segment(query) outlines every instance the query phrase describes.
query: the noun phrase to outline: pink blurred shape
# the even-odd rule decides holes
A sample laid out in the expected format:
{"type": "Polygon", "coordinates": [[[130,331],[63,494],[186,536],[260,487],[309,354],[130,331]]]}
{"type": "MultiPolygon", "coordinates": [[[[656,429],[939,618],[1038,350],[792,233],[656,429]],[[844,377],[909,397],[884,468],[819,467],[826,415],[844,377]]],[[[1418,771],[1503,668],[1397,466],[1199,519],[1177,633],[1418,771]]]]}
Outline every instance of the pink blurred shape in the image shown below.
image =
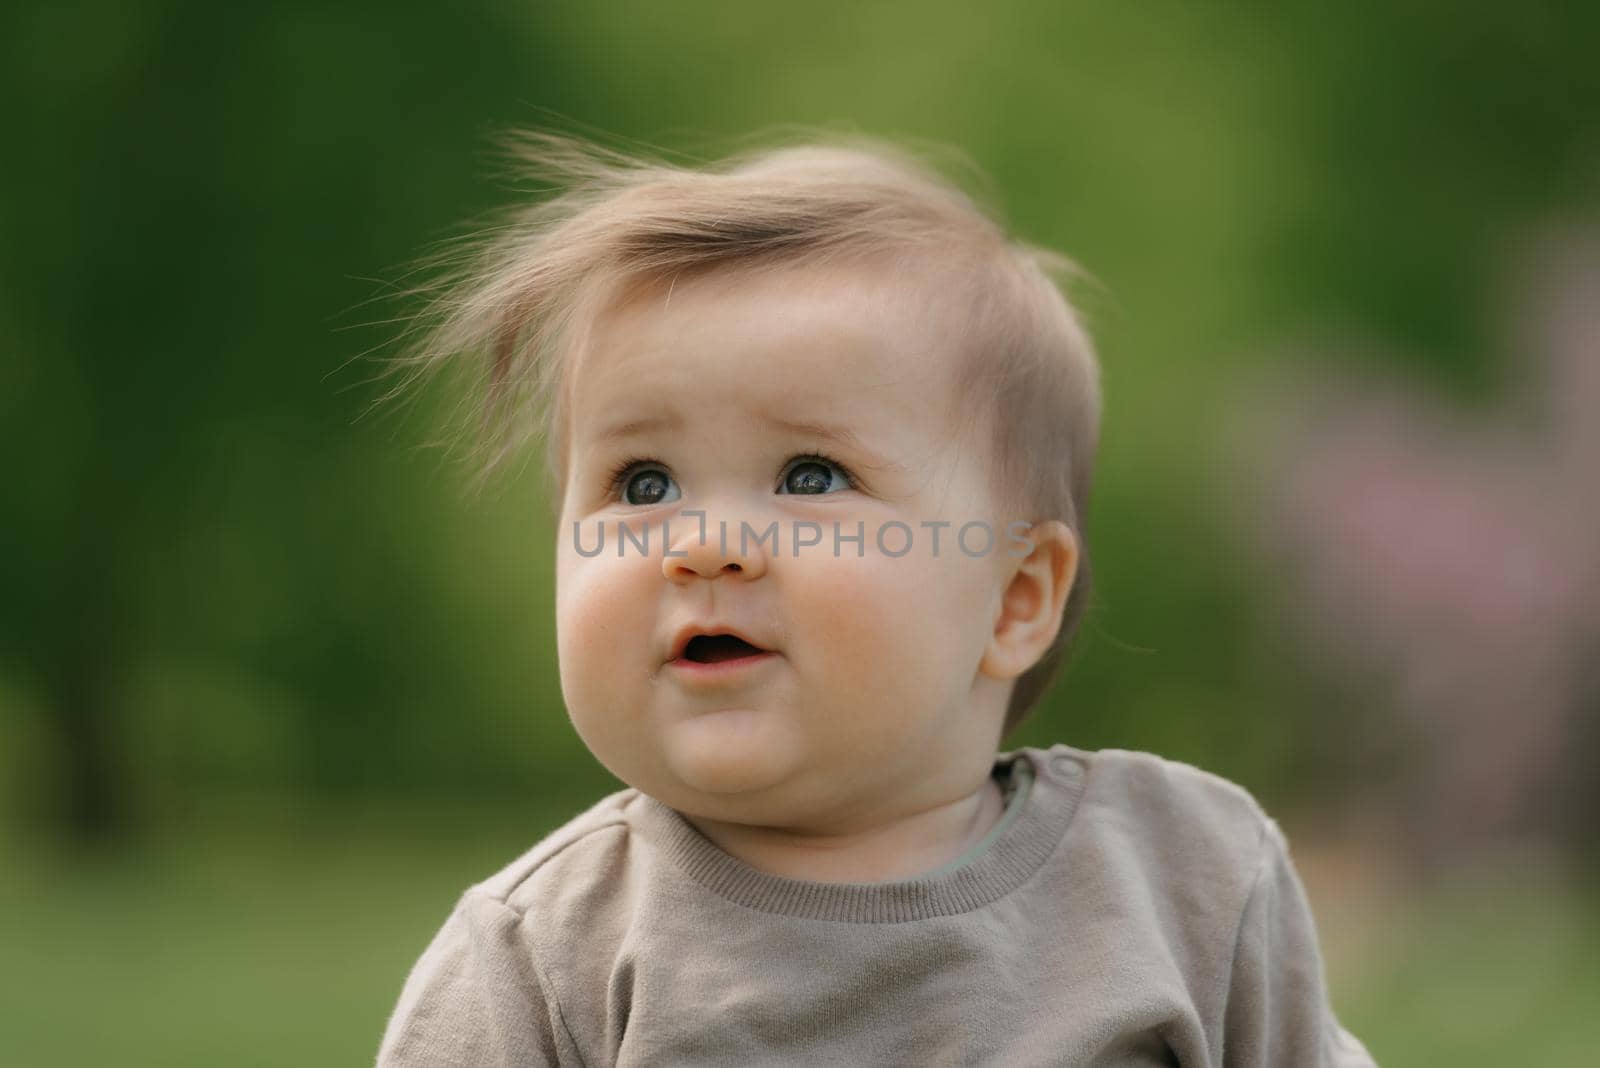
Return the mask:
{"type": "Polygon", "coordinates": [[[1304,346],[1238,399],[1227,427],[1231,471],[1245,480],[1246,506],[1237,513],[1240,533],[1263,560],[1282,568],[1281,610],[1316,671],[1358,679],[1390,712],[1408,760],[1393,797],[1414,849],[1435,861],[1557,830],[1561,786],[1589,773],[1590,754],[1579,752],[1587,720],[1597,714],[1593,661],[1600,645],[1600,234],[1569,226],[1536,236],[1516,260],[1504,333],[1510,355],[1505,404],[1482,414],[1459,410],[1438,393],[1340,358],[1373,342],[1347,339],[1304,346]]]}

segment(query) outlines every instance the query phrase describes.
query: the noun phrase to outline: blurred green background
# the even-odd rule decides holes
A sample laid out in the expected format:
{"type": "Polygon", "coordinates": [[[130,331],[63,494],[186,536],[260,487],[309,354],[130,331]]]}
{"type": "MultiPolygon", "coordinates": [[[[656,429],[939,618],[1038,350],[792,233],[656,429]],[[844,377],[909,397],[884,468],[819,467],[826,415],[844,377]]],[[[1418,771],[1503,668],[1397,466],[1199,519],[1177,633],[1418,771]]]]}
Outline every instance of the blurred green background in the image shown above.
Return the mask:
{"type": "Polygon", "coordinates": [[[1098,589],[1074,662],[1044,711],[1006,744],[1148,748],[1238,780],[1284,820],[1319,917],[1336,1009],[1384,1065],[1588,1064],[1600,1039],[1600,916],[1593,858],[1600,807],[1589,770],[1600,718],[1593,415],[1600,337],[1585,312],[1600,199],[1600,9],[1579,3],[677,4],[80,3],[10,4],[0,16],[7,131],[0,186],[0,441],[8,458],[0,518],[0,1062],[13,1065],[369,1063],[407,971],[462,891],[619,784],[582,748],[562,709],[553,636],[551,525],[530,467],[471,498],[464,468],[433,447],[443,400],[366,416],[388,318],[412,310],[380,299],[402,263],[520,194],[490,180],[489,136],[508,125],[557,125],[712,158],[779,124],[805,124],[956,145],[992,178],[992,197],[1022,237],[1073,255],[1104,284],[1085,304],[1103,361],[1107,412],[1088,535],[1098,589]],[[1491,571],[1525,610],[1452,608],[1491,571]],[[1381,428],[1351,417],[1399,390],[1381,428]],[[1408,437],[1441,417],[1450,433],[1408,437]]]}

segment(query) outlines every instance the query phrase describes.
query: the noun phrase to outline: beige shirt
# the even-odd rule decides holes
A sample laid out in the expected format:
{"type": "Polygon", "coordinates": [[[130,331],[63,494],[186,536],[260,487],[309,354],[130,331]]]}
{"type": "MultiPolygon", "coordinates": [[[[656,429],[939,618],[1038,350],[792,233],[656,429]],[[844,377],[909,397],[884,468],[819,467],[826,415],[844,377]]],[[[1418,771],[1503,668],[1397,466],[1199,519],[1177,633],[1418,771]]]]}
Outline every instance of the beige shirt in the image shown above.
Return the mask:
{"type": "Polygon", "coordinates": [[[632,788],[610,794],[493,876],[466,890],[406,981],[381,1043],[378,1065],[1000,1065],[1365,1066],[1373,1063],[1363,1046],[1340,1027],[1329,1005],[1312,916],[1279,829],[1244,790],[1207,772],[1147,754],[1057,746],[1000,753],[994,770],[1009,798],[1003,818],[968,855],[918,878],[880,883],[829,884],[769,875],[724,852],[674,811],[632,788]]]}

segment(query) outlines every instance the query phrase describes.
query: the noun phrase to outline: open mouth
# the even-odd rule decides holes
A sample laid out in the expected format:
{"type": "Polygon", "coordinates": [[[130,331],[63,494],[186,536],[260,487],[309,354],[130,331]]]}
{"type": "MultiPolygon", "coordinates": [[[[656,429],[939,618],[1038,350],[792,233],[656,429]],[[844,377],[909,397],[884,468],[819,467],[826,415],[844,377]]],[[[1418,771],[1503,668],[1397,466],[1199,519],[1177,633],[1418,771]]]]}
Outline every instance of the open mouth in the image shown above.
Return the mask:
{"type": "Polygon", "coordinates": [[[716,663],[763,655],[767,652],[733,635],[726,634],[696,636],[689,641],[681,658],[696,663],[716,663]]]}

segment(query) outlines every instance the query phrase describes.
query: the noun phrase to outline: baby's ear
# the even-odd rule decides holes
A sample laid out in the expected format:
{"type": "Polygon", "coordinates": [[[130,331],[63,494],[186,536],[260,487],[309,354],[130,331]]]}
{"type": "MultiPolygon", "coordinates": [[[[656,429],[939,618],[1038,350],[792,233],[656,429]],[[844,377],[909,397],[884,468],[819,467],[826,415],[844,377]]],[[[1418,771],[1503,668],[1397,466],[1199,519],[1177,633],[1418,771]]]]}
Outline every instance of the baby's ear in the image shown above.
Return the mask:
{"type": "Polygon", "coordinates": [[[1062,625],[1064,607],[1076,576],[1079,558],[1078,542],[1069,525],[1057,519],[1034,524],[1023,536],[1031,545],[1031,552],[1016,560],[1020,548],[1013,550],[1015,567],[1001,593],[990,642],[979,667],[981,673],[1001,681],[1017,678],[1038,662],[1050,647],[1062,625]]]}

